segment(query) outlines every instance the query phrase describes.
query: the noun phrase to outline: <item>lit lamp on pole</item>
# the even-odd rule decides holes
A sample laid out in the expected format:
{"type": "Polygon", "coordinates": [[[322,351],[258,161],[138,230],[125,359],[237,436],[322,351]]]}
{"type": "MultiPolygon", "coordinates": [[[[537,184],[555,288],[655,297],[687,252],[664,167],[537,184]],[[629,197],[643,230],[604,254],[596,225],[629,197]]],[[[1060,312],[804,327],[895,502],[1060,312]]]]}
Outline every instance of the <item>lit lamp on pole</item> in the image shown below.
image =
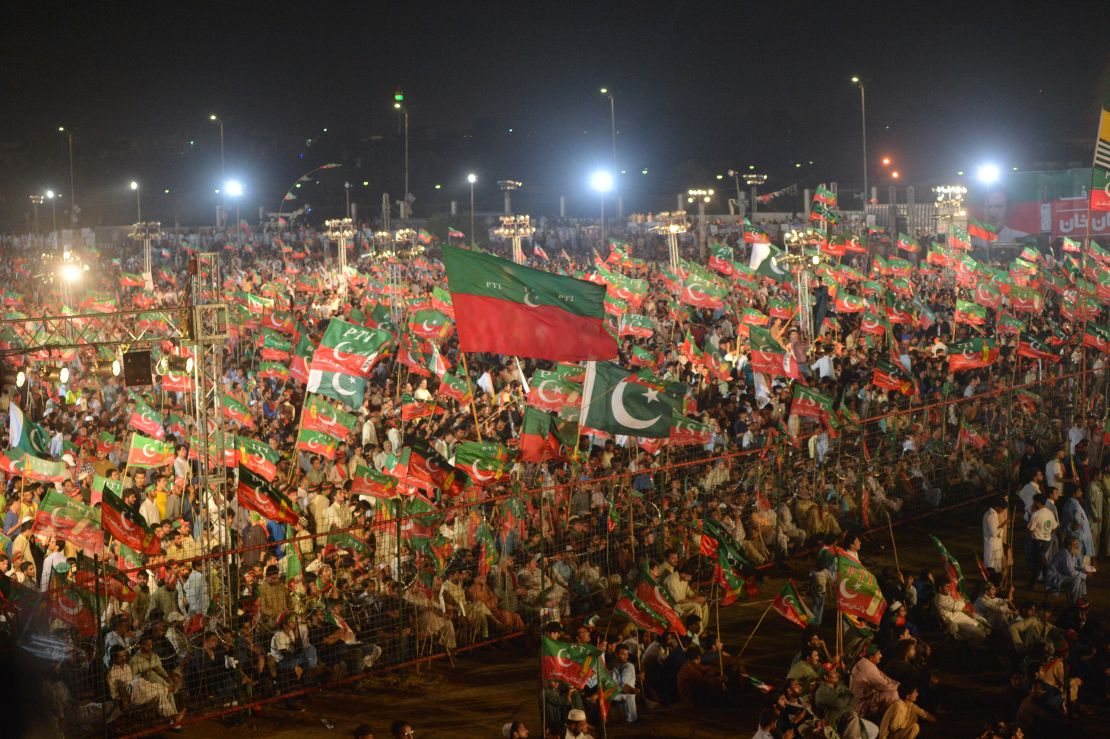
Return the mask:
{"type": "Polygon", "coordinates": [[[150,290],[153,286],[152,277],[152,242],[162,237],[161,223],[156,221],[143,222],[139,221],[132,226],[129,233],[130,238],[143,244],[143,253],[144,259],[143,276],[146,289],[150,290]]]}
{"type": "Polygon", "coordinates": [[[137,218],[136,221],[139,222],[142,220],[141,215],[141,189],[140,185],[136,180],[132,180],[129,185],[130,189],[136,194],[137,218]]]}
{"type": "Polygon", "coordinates": [[[658,213],[655,217],[655,225],[651,227],[652,232],[664,234],[667,239],[671,271],[677,273],[680,258],[678,242],[679,234],[687,232],[688,228],[685,211],[679,211],[658,213]]]}
{"type": "Polygon", "coordinates": [[[743,200],[741,192],[740,181],[741,172],[739,170],[729,169],[727,172],[728,176],[733,178],[734,180],[737,195],[735,204],[737,216],[741,218],[744,216],[744,209],[742,205],[743,200]]]}
{"type": "Polygon", "coordinates": [[[743,175],[744,180],[751,190],[751,210],[753,219],[757,212],[757,197],[758,187],[766,182],[768,176],[765,174],[760,174],[752,172],[748,172],[743,175]]]}
{"type": "MultiPolygon", "coordinates": [[[[223,181],[225,176],[224,122],[219,116],[214,113],[209,115],[209,121],[217,125],[219,132],[220,174],[220,180],[223,181]]],[[[223,227],[226,215],[224,212],[224,200],[221,196],[221,201],[218,207],[216,228],[223,227]]]]}
{"type": "Polygon", "coordinates": [[[513,261],[518,264],[523,264],[525,260],[521,244],[523,238],[531,238],[536,229],[531,223],[530,216],[526,215],[515,216],[509,215],[500,217],[501,225],[494,232],[496,236],[511,240],[513,261]]]}
{"type": "Polygon", "coordinates": [[[477,176],[474,172],[467,175],[467,181],[469,185],[470,193],[470,236],[472,245],[476,243],[475,222],[475,206],[474,187],[477,181],[477,176]]]}
{"type": "Polygon", "coordinates": [[[46,199],[50,202],[52,211],[52,233],[56,235],[57,231],[56,210],[55,202],[56,194],[53,190],[48,189],[44,194],[46,199]]]}
{"type": "Polygon", "coordinates": [[[409,187],[409,114],[402,91],[398,90],[394,95],[393,107],[397,110],[402,117],[403,123],[403,139],[404,153],[403,157],[404,177],[404,189],[401,207],[400,218],[405,219],[409,217],[410,198],[409,187]]]}
{"type": "Polygon", "coordinates": [[[601,215],[600,226],[602,248],[606,243],[605,212],[605,197],[608,192],[612,190],[614,183],[613,175],[609,172],[604,170],[598,170],[593,173],[590,178],[590,183],[592,188],[599,193],[601,206],[600,211],[601,215]]]}
{"type": "Polygon", "coordinates": [[[338,282],[338,293],[341,301],[346,301],[348,290],[347,263],[347,253],[348,245],[356,233],[352,218],[346,217],[339,219],[330,219],[325,222],[327,236],[338,244],[337,260],[338,282]]]}
{"type": "Polygon", "coordinates": [[[870,194],[868,182],[868,164],[867,149],[866,126],[866,112],[865,87],[862,79],[858,76],[853,76],[850,81],[859,88],[860,93],[861,115],[861,129],[863,172],[863,201],[864,209],[870,201],[870,194]]]}
{"type": "MultiPolygon", "coordinates": [[[[238,233],[240,222],[240,200],[244,193],[244,187],[240,181],[233,179],[224,183],[223,192],[234,200],[236,205],[236,219],[235,228],[238,233]]],[[[240,240],[237,234],[236,241],[240,240]]]]}
{"type": "Polygon", "coordinates": [[[715,193],[714,189],[708,188],[693,188],[688,190],[687,195],[687,203],[692,204],[696,203],[698,208],[698,243],[700,256],[704,259],[705,255],[706,240],[705,227],[705,207],[712,199],[715,193]]]}
{"type": "Polygon", "coordinates": [[[75,194],[74,159],[74,143],[73,132],[69,130],[64,126],[58,126],[58,132],[62,133],[66,136],[68,145],[69,170],[71,191],[71,198],[70,202],[71,214],[71,224],[77,224],[78,214],[80,210],[76,203],[75,194]]]}
{"type": "Polygon", "coordinates": [[[504,203],[504,214],[512,214],[511,195],[513,191],[518,190],[523,187],[523,182],[512,180],[502,180],[497,183],[503,193],[504,203]]]}

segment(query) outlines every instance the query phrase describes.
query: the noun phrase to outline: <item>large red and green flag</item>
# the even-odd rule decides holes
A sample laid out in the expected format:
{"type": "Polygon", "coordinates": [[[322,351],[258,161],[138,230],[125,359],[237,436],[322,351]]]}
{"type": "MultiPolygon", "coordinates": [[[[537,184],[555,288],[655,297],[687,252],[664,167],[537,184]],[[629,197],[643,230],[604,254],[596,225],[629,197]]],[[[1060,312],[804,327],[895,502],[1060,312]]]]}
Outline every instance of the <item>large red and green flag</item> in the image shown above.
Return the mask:
{"type": "Polygon", "coordinates": [[[527,462],[540,462],[557,459],[564,456],[561,449],[561,442],[553,415],[531,406],[525,406],[519,442],[520,460],[527,462]]]}
{"type": "Polygon", "coordinates": [[[36,512],[32,529],[33,533],[45,537],[63,539],[74,544],[90,555],[98,555],[103,549],[103,541],[100,510],[71,498],[55,490],[50,490],[42,499],[36,512]]]}
{"type": "Polygon", "coordinates": [[[1018,347],[1016,352],[1018,356],[1055,363],[1061,361],[1062,357],[1059,353],[1046,346],[1036,337],[1022,335],[1019,341],[1018,347]]]}
{"type": "Polygon", "coordinates": [[[402,393],[401,398],[401,417],[404,422],[445,414],[448,411],[433,401],[417,401],[414,396],[407,393],[402,393]]]}
{"type": "Polygon", "coordinates": [[[884,310],[878,314],[872,313],[868,313],[863,316],[861,320],[861,333],[877,336],[885,336],[891,329],[890,321],[884,310]]]}
{"type": "Polygon", "coordinates": [[[396,495],[398,480],[391,476],[378,471],[374,468],[358,465],[351,478],[351,495],[366,495],[376,498],[387,499],[396,495]]]}
{"type": "Polygon", "coordinates": [[[470,388],[465,380],[447,371],[440,379],[440,384],[436,395],[443,395],[454,399],[464,405],[470,402],[471,396],[470,388]]]}
{"type": "Polygon", "coordinates": [[[572,644],[551,639],[541,635],[541,662],[543,679],[561,682],[580,690],[584,688],[597,667],[601,662],[602,656],[600,651],[591,645],[572,644]]]}
{"type": "Polygon", "coordinates": [[[842,553],[837,556],[837,587],[838,609],[845,614],[878,626],[887,606],[876,578],[860,562],[850,555],[842,553]]]}
{"type": "Polygon", "coordinates": [[[732,275],[735,271],[733,264],[734,255],[732,247],[719,243],[715,243],[712,247],[708,262],[708,267],[724,275],[732,275]]]}
{"type": "Polygon", "coordinates": [[[978,284],[975,289],[975,302],[982,306],[997,310],[1001,306],[1002,296],[1000,291],[996,284],[984,281],[978,284]]]}
{"type": "Polygon", "coordinates": [[[559,361],[606,360],[618,355],[616,339],[606,330],[604,303],[607,288],[589,282],[533,269],[484,253],[443,246],[443,258],[456,315],[460,350],[468,352],[485,352],[559,361]]]}
{"type": "Polygon", "coordinates": [[[950,250],[946,247],[942,245],[934,243],[927,254],[926,259],[926,263],[935,266],[946,267],[951,263],[952,257],[950,250]]]}
{"type": "Polygon", "coordinates": [[[269,361],[289,361],[293,349],[292,344],[288,337],[276,331],[263,327],[259,355],[262,360],[269,361]]]}
{"type": "Polygon", "coordinates": [[[998,239],[998,234],[996,229],[992,225],[981,222],[974,218],[970,218],[966,232],[970,237],[974,237],[986,242],[991,242],[998,239]]]}
{"type": "Polygon", "coordinates": [[[144,287],[143,275],[136,273],[130,273],[122,272],[119,281],[120,287],[144,287]]]}
{"type": "Polygon", "coordinates": [[[830,417],[833,413],[833,399],[820,393],[817,390],[799,385],[795,385],[789,414],[821,420],[830,417]]]}
{"type": "Polygon", "coordinates": [[[130,467],[155,468],[171,465],[175,456],[174,445],[145,437],[139,434],[132,434],[131,443],[126,463],[130,467]]]}
{"type": "Polygon", "coordinates": [[[163,417],[141,400],[135,400],[133,405],[129,421],[129,427],[158,440],[164,440],[165,436],[163,417]]]}
{"type": "Polygon", "coordinates": [[[314,350],[313,344],[306,334],[302,333],[299,339],[291,360],[289,368],[290,376],[298,382],[304,384],[308,383],[309,375],[309,366],[314,350]]]}
{"type": "Polygon", "coordinates": [[[505,445],[495,442],[485,442],[463,441],[456,446],[454,461],[456,467],[465,471],[475,483],[481,486],[508,479],[513,463],[513,454],[505,445]]]}
{"type": "Polygon", "coordinates": [[[974,338],[950,344],[949,349],[949,372],[987,367],[997,360],[1000,351],[994,338],[974,338]]]}
{"type": "Polygon", "coordinates": [[[272,521],[281,523],[296,524],[299,516],[292,503],[287,497],[263,478],[241,465],[238,470],[237,500],[240,506],[258,513],[272,521]]]}
{"type": "Polygon", "coordinates": [[[977,326],[981,326],[985,325],[987,317],[986,310],[984,306],[957,298],[955,312],[955,319],[957,323],[964,323],[977,326]]]}
{"type": "Polygon", "coordinates": [[[1110,353],[1110,327],[1108,327],[1089,322],[1085,324],[1082,342],[1082,346],[1093,348],[1105,353],[1110,353]]]}
{"type": "Polygon", "coordinates": [[[324,432],[302,428],[297,438],[296,445],[297,449],[320,455],[329,460],[334,459],[338,442],[335,438],[324,432]]]}
{"type": "Polygon", "coordinates": [[[301,423],[303,429],[322,432],[338,440],[343,441],[355,430],[357,419],[354,415],[340,410],[326,401],[314,395],[309,395],[303,407],[301,423]]]}
{"type": "Polygon", "coordinates": [[[455,315],[451,294],[441,286],[437,285],[432,288],[431,305],[437,310],[453,318],[455,315]]]}
{"type": "Polygon", "coordinates": [[[609,362],[589,362],[582,393],[580,425],[610,433],[649,438],[665,438],[669,436],[672,412],[681,408],[681,397],[672,396],[665,387],[643,382],[629,371],[609,362]]]}
{"type": "Polygon", "coordinates": [[[443,312],[434,309],[416,310],[409,316],[408,323],[409,330],[414,334],[423,338],[439,340],[448,337],[453,329],[451,318],[443,312]]]}
{"type": "Polygon", "coordinates": [[[465,470],[458,469],[445,459],[426,442],[420,439],[412,439],[409,445],[408,454],[406,482],[422,489],[438,488],[443,495],[454,497],[462,493],[471,480],[465,470]]]}
{"type": "Polygon", "coordinates": [[[1010,299],[1011,307],[1014,312],[1023,312],[1038,313],[1044,310],[1044,304],[1043,297],[1038,291],[1028,287],[1016,286],[1010,287],[1010,299]]]}
{"type": "Polygon", "coordinates": [[[983,448],[987,445],[988,441],[971,426],[965,423],[961,420],[957,440],[956,449],[970,447],[977,450],[983,448]]]}
{"type": "Polygon", "coordinates": [[[1026,330],[1025,324],[1019,319],[1013,316],[1006,314],[1001,314],[997,317],[996,324],[996,332],[1000,334],[1019,334],[1026,330]]]}
{"type": "Polygon", "coordinates": [[[879,358],[873,372],[872,384],[878,387],[899,392],[907,396],[913,396],[916,392],[914,383],[912,379],[900,363],[891,361],[884,358],[879,358]]]}
{"type": "Polygon", "coordinates": [[[627,588],[624,588],[614,608],[623,614],[640,629],[657,634],[662,634],[668,627],[667,620],[658,614],[627,588]]]}
{"type": "Polygon", "coordinates": [[[727,289],[718,285],[699,279],[695,277],[686,282],[678,300],[683,304],[693,307],[711,309],[721,309],[724,305],[724,299],[727,294],[727,289]]]}
{"type": "Polygon", "coordinates": [[[391,334],[382,329],[359,326],[337,318],[332,318],[319,344],[312,356],[310,368],[310,375],[315,372],[337,373],[359,377],[368,376],[371,369],[387,350],[392,339],[391,334]]]}
{"type": "Polygon", "coordinates": [[[967,229],[961,227],[954,224],[949,228],[948,239],[948,247],[966,251],[971,249],[971,244],[967,229]]]}
{"type": "Polygon", "coordinates": [[[526,401],[528,405],[532,406],[541,410],[560,412],[564,406],[576,403],[580,400],[582,388],[579,384],[566,381],[560,373],[544,370],[537,370],[532,377],[526,401]]]}
{"type": "Polygon", "coordinates": [[[864,298],[845,293],[838,292],[834,303],[837,314],[852,313],[859,313],[864,311],[867,307],[867,302],[864,298]]]}
{"type": "Polygon", "coordinates": [[[285,382],[290,376],[290,369],[285,365],[278,362],[264,361],[260,363],[255,375],[260,378],[277,380],[285,382]]]}
{"type": "Polygon", "coordinates": [[[674,602],[669,595],[658,582],[654,579],[645,565],[641,565],[636,587],[635,595],[655,613],[662,617],[668,625],[671,631],[680,636],[685,636],[687,631],[674,602]]]}
{"type": "Polygon", "coordinates": [[[942,559],[948,579],[956,584],[959,591],[966,599],[967,596],[964,585],[964,578],[961,567],[957,559],[950,553],[939,539],[933,535],[928,536],[936,547],[942,559]]]}
{"type": "Polygon", "coordinates": [[[909,235],[900,232],[898,235],[896,245],[898,249],[906,251],[910,253],[917,253],[920,248],[918,241],[909,235]]]}
{"type": "Polygon", "coordinates": [[[109,489],[103,489],[101,495],[101,520],[104,530],[116,539],[135,551],[153,556],[162,555],[160,539],[147,524],[145,520],[133,510],[127,507],[119,497],[109,489]]]}
{"type": "Polygon", "coordinates": [[[772,608],[789,621],[800,627],[805,628],[812,623],[814,616],[801,598],[793,582],[788,580],[772,602],[772,608]]]}
{"type": "Polygon", "coordinates": [[[709,444],[712,440],[714,431],[711,425],[698,422],[676,412],[672,417],[672,424],[668,441],[672,446],[695,445],[702,445],[709,444]]]}
{"type": "Polygon", "coordinates": [[[18,448],[11,448],[5,454],[5,463],[0,465],[5,471],[34,481],[53,483],[59,483],[69,478],[64,463],[41,458],[25,452],[18,448]]]}
{"type": "Polygon", "coordinates": [[[1062,252],[1077,253],[1081,252],[1081,247],[1080,243],[1065,236],[1062,243],[1062,252]]]}
{"type": "Polygon", "coordinates": [[[222,398],[223,412],[224,417],[234,421],[244,428],[253,429],[255,425],[249,407],[239,401],[230,395],[223,394],[222,398]]]}
{"type": "Polygon", "coordinates": [[[792,353],[783,348],[766,329],[758,326],[750,326],[751,363],[753,371],[772,375],[788,377],[801,380],[801,373],[792,353]]]}
{"type": "Polygon", "coordinates": [[[642,338],[650,338],[654,332],[654,325],[652,321],[648,316],[635,314],[624,314],[619,317],[619,328],[618,332],[619,336],[632,336],[642,338]]]}
{"type": "Polygon", "coordinates": [[[237,447],[239,454],[239,464],[244,467],[259,475],[269,482],[273,482],[277,472],[276,464],[280,459],[280,453],[268,444],[257,440],[242,436],[237,436],[237,447]]]}

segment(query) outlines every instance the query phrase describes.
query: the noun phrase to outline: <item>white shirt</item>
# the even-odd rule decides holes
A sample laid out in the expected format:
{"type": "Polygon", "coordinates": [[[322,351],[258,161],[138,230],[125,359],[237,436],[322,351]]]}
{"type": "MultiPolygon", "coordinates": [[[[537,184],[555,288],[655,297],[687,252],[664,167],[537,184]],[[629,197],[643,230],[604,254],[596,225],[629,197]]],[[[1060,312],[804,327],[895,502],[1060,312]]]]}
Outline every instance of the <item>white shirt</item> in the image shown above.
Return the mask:
{"type": "Polygon", "coordinates": [[[1052,537],[1052,533],[1059,525],[1057,519],[1050,509],[1045,507],[1034,511],[1028,523],[1028,528],[1033,538],[1039,541],[1050,541],[1052,537]]]}
{"type": "Polygon", "coordinates": [[[1000,525],[998,512],[993,508],[988,508],[983,517],[982,527],[983,543],[983,553],[984,563],[987,567],[996,571],[1001,571],[1004,565],[1003,548],[1003,531],[1000,525]]]}
{"type": "Polygon", "coordinates": [[[1047,487],[1051,488],[1056,487],[1062,490],[1063,486],[1063,481],[1062,479],[1064,475],[1063,464],[1060,460],[1053,458],[1046,463],[1045,474],[1047,487]]]}
{"type": "Polygon", "coordinates": [[[160,523],[160,514],[156,502],[150,498],[146,498],[141,505],[139,511],[149,526],[154,527],[160,523]]]}
{"type": "Polygon", "coordinates": [[[1029,481],[1018,493],[1019,498],[1021,499],[1025,507],[1024,518],[1027,523],[1033,509],[1033,499],[1035,495],[1042,492],[1038,485],[1033,481],[1029,481]]]}
{"type": "Polygon", "coordinates": [[[1081,441],[1088,438],[1088,433],[1086,428],[1077,426],[1073,426],[1068,430],[1069,448],[1070,454],[1074,455],[1077,444],[1081,441]]]}

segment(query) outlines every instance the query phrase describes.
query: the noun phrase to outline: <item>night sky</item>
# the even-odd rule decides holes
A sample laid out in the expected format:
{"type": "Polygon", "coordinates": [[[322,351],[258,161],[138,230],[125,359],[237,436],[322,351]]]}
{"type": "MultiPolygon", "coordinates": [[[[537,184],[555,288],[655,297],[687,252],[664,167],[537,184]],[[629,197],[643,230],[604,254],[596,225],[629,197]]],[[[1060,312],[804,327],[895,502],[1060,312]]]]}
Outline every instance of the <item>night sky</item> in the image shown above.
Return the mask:
{"type": "MultiPolygon", "coordinates": [[[[56,128],[61,122],[79,132],[81,180],[89,181],[97,152],[110,149],[116,162],[136,143],[161,136],[213,138],[206,116],[215,110],[227,121],[228,159],[260,181],[259,188],[284,189],[278,164],[247,149],[251,137],[270,132],[297,140],[334,132],[397,134],[391,94],[400,86],[409,100],[414,137],[497,131],[493,143],[425,164],[414,191],[431,179],[452,182],[475,167],[489,180],[513,176],[553,192],[575,188],[590,169],[609,162],[609,108],[598,88],[606,85],[615,92],[620,166],[636,176],[645,166],[654,180],[643,192],[671,192],[676,184],[752,163],[772,176],[767,187],[834,179],[859,181],[859,94],[848,78],[859,73],[867,85],[869,142],[873,163],[883,154],[893,155],[907,182],[937,180],[988,158],[1029,169],[1041,161],[1088,158],[1100,101],[1110,96],[1110,57],[1105,12],[1095,3],[880,4],[624,3],[42,3],[4,4],[0,75],[5,114],[0,121],[0,144],[24,153],[0,172],[4,199],[23,199],[41,180],[61,183],[66,159],[56,128]]],[[[159,176],[157,160],[134,164],[148,178],[159,176]]]]}

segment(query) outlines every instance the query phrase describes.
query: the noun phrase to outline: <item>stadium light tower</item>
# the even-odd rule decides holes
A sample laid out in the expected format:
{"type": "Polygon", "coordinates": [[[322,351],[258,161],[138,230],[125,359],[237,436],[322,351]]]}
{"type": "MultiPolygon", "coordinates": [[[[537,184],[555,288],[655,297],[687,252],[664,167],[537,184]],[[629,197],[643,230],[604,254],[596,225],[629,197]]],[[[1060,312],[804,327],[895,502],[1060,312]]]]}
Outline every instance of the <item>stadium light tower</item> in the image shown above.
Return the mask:
{"type": "Polygon", "coordinates": [[[977,173],[977,179],[984,184],[993,184],[999,181],[1001,175],[1001,171],[998,165],[991,163],[986,163],[979,166],[977,173]]]}
{"type": "Polygon", "coordinates": [[[864,209],[869,201],[868,172],[866,125],[865,87],[862,80],[859,76],[853,76],[850,81],[857,86],[860,92],[861,112],[862,142],[863,180],[864,193],[863,194],[863,205],[864,209]]]}
{"type": "Polygon", "coordinates": [[[599,193],[601,206],[601,239],[603,248],[606,243],[605,204],[605,197],[608,192],[612,190],[614,183],[613,175],[609,172],[604,170],[598,170],[593,173],[590,178],[590,183],[592,188],[599,193]]]}

